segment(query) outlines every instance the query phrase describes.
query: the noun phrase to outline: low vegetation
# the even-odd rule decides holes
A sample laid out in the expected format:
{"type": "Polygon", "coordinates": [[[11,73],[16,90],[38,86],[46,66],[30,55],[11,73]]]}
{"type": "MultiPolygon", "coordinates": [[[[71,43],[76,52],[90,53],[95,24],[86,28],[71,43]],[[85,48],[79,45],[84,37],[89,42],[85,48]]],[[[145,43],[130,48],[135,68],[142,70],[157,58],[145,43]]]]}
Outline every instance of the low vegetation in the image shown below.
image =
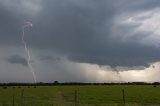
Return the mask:
{"type": "Polygon", "coordinates": [[[160,106],[160,86],[144,85],[107,85],[105,86],[99,85],[95,86],[36,86],[38,87],[30,86],[9,86],[1,87],[0,90],[0,106],[124,106],[122,105],[129,106],[160,106]],[[123,91],[124,89],[124,93],[123,95],[123,91]]]}

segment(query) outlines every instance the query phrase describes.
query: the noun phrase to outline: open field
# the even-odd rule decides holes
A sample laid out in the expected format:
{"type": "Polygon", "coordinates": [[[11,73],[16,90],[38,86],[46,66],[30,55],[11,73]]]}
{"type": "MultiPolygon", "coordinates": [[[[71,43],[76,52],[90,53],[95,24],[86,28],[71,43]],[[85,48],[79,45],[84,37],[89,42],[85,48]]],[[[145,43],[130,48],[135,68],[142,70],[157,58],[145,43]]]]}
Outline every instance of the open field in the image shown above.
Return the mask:
{"type": "Polygon", "coordinates": [[[123,102],[124,104],[122,89],[124,89],[125,100],[126,106],[147,106],[145,105],[152,106],[160,106],[160,86],[155,87],[151,86],[143,85],[145,86],[136,86],[130,85],[126,86],[120,85],[114,85],[110,86],[49,86],[37,86],[35,89],[33,86],[27,87],[29,86],[23,87],[11,87],[3,88],[5,87],[0,87],[0,106],[76,106],[123,106],[123,102]]]}

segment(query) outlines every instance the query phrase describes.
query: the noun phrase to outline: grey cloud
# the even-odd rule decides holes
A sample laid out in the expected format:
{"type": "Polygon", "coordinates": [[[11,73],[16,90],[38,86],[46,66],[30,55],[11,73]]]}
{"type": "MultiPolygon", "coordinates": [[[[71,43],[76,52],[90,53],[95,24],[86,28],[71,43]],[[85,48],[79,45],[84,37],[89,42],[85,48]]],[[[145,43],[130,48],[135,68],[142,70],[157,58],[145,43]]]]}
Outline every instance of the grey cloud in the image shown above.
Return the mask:
{"type": "Polygon", "coordinates": [[[160,13],[155,9],[160,7],[160,0],[85,0],[0,0],[0,59],[3,58],[0,62],[0,82],[13,81],[17,82],[22,81],[33,82],[31,73],[27,67],[27,62],[25,58],[26,54],[21,41],[22,27],[25,21],[29,21],[33,23],[33,28],[25,28],[25,39],[31,55],[31,60],[35,60],[32,64],[38,81],[54,82],[54,80],[63,81],[97,82],[130,81],[159,81],[159,73],[160,49],[150,45],[145,45],[138,42],[142,40],[147,44],[149,42],[145,40],[146,36],[152,35],[154,33],[146,31],[147,32],[142,31],[134,33],[135,29],[141,26],[141,23],[126,24],[122,24],[125,19],[137,15],[132,21],[142,21],[154,17],[154,15],[142,15],[147,11],[156,12],[160,13]]]}
{"type": "MultiPolygon", "coordinates": [[[[82,63],[89,63],[103,65],[109,65],[113,67],[120,66],[130,67],[139,66],[143,66],[148,67],[150,63],[152,63],[160,60],[160,55],[157,53],[156,55],[155,52],[159,52],[159,50],[149,49],[139,48],[133,49],[133,47],[131,47],[126,50],[125,49],[117,50],[109,50],[105,53],[108,55],[101,55],[97,53],[98,54],[82,55],[78,55],[74,56],[74,55],[68,57],[70,60],[75,61],[82,63]]],[[[120,45],[119,48],[115,47],[115,49],[120,49],[120,45]]]]}
{"type": "MultiPolygon", "coordinates": [[[[46,0],[41,3],[42,9],[35,18],[32,15],[20,14],[6,10],[7,7],[1,9],[0,12],[2,15],[0,22],[1,22],[0,28],[5,30],[0,30],[1,45],[21,45],[20,37],[21,27],[22,20],[27,18],[33,22],[34,26],[31,30],[26,30],[25,37],[30,47],[34,49],[49,50],[56,52],[68,57],[71,61],[78,62],[96,64],[100,65],[121,66],[126,66],[130,67],[139,66],[148,66],[148,64],[160,60],[159,49],[148,46],[149,47],[139,44],[137,44],[136,39],[139,39],[133,37],[132,42],[128,42],[124,43],[117,39],[112,39],[113,34],[112,29],[115,23],[115,18],[117,18],[122,14],[126,13],[127,14],[134,12],[145,11],[154,8],[159,7],[158,2],[160,1],[156,0],[152,1],[148,0],[135,0],[137,1],[129,0],[123,0],[119,1],[115,0],[103,0],[99,1],[95,0],[81,0],[83,1],[75,0],[46,0]],[[12,23],[11,25],[8,23],[12,23]]],[[[132,27],[129,31],[122,27],[120,30],[120,34],[122,35],[126,33],[132,31],[132,27]]],[[[43,57],[42,60],[54,60],[54,58],[47,57],[43,57]]],[[[142,35],[144,33],[139,33],[142,35]]]]}
{"type": "Polygon", "coordinates": [[[58,61],[62,59],[60,57],[56,57],[44,55],[43,56],[39,56],[40,60],[45,61],[58,61]]]}
{"type": "Polygon", "coordinates": [[[28,66],[27,60],[23,57],[19,55],[14,55],[10,56],[7,58],[6,59],[9,63],[14,64],[19,64],[24,66],[28,66]]]}

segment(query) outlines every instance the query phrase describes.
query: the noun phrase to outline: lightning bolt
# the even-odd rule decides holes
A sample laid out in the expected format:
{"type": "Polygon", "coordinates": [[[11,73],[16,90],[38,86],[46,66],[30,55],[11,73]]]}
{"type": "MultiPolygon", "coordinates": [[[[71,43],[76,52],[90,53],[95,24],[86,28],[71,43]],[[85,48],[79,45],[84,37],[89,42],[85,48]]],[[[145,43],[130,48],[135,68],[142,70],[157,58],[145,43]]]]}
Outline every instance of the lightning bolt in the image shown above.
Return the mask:
{"type": "Polygon", "coordinates": [[[26,22],[25,25],[22,26],[22,42],[24,46],[25,50],[27,54],[28,59],[27,57],[27,63],[31,73],[32,73],[35,84],[37,81],[36,82],[36,77],[35,73],[31,64],[31,58],[29,49],[27,48],[27,44],[25,40],[25,28],[30,27],[32,27],[33,26],[31,22],[26,22]]]}

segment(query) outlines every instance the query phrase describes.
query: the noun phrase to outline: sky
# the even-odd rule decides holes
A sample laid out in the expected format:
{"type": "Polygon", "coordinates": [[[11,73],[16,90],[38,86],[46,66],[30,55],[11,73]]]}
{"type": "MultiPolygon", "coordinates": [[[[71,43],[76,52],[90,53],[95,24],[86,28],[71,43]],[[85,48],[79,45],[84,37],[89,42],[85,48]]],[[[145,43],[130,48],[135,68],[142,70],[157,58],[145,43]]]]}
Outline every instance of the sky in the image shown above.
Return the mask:
{"type": "Polygon", "coordinates": [[[28,57],[21,39],[22,35],[22,28],[26,22],[31,22],[34,26],[25,28],[25,40],[31,56],[31,60],[30,62],[32,66],[38,82],[51,82],[55,81],[64,82],[127,82],[135,81],[156,82],[160,81],[160,6],[160,0],[83,0],[0,0],[0,82],[34,82],[32,73],[30,71],[27,61],[28,57]]]}

